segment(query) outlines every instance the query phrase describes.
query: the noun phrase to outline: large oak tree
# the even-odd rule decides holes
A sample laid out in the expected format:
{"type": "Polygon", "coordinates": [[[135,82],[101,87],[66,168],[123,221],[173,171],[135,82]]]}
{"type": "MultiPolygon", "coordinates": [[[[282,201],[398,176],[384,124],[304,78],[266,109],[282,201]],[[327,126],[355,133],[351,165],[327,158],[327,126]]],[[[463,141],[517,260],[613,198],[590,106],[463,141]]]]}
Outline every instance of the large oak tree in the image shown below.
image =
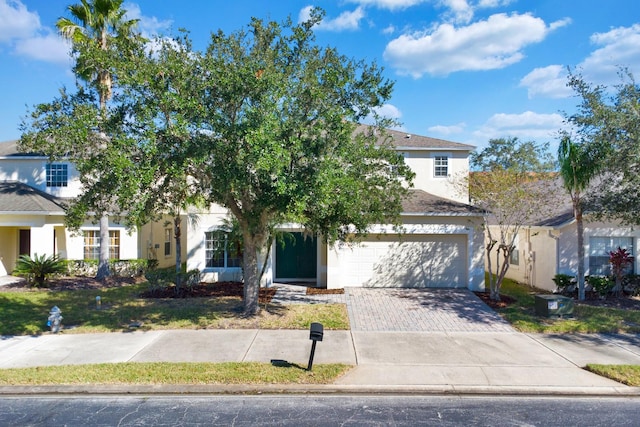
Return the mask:
{"type": "MultiPolygon", "coordinates": [[[[377,110],[390,98],[393,85],[377,65],[344,57],[332,48],[317,46],[312,29],[324,16],[317,8],[309,21],[296,25],[288,21],[282,24],[253,19],[247,28],[231,34],[214,33],[205,52],[194,51],[187,36],[157,42],[153,51],[140,48],[136,55],[114,56],[118,92],[114,97],[108,119],[109,149],[101,150],[113,159],[108,172],[92,180],[92,191],[109,194],[135,224],[172,205],[180,207],[197,199],[227,207],[238,222],[243,242],[244,310],[249,316],[258,312],[258,294],[261,281],[261,263],[267,256],[275,224],[292,221],[329,243],[356,238],[378,222],[399,225],[400,206],[414,175],[385,137],[384,128],[393,123],[377,115],[377,110]],[[359,121],[371,120],[372,126],[358,127],[359,121]]],[[[56,111],[48,106],[42,115],[80,134],[82,129],[96,127],[82,112],[90,104],[82,93],[60,97],[66,108],[56,111]]]]}

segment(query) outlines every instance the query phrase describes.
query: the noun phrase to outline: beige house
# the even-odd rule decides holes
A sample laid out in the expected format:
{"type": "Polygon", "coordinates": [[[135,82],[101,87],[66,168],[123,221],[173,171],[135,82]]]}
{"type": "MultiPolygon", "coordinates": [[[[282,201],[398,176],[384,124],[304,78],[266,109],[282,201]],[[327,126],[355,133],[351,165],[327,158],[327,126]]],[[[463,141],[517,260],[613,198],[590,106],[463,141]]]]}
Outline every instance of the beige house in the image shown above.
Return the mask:
{"type": "MultiPolygon", "coordinates": [[[[635,248],[640,242],[640,230],[614,222],[600,222],[590,220],[587,214],[584,218],[584,233],[585,257],[581,261],[578,257],[577,228],[569,196],[559,181],[549,188],[556,193],[561,202],[547,211],[545,215],[534,220],[522,227],[515,241],[516,250],[514,251],[506,277],[542,289],[553,291],[557,288],[552,279],[557,274],[577,275],[578,263],[583,263],[585,275],[610,275],[609,252],[614,251],[619,247],[626,249],[635,255],[635,248]]],[[[632,272],[638,272],[640,267],[639,261],[636,256],[632,272]]]]}

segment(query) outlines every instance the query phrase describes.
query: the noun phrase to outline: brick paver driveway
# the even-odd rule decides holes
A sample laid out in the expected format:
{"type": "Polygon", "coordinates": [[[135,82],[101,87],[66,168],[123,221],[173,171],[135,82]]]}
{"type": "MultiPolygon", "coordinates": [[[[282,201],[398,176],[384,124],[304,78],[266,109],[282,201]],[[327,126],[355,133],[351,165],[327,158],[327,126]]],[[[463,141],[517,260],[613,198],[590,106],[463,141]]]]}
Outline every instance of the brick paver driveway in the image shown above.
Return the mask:
{"type": "Polygon", "coordinates": [[[467,289],[426,289],[404,288],[346,288],[344,295],[305,295],[306,288],[302,286],[286,285],[277,285],[279,289],[273,302],[288,303],[324,303],[331,302],[346,303],[352,331],[411,331],[434,332],[514,332],[513,328],[474,294],[467,289]]]}

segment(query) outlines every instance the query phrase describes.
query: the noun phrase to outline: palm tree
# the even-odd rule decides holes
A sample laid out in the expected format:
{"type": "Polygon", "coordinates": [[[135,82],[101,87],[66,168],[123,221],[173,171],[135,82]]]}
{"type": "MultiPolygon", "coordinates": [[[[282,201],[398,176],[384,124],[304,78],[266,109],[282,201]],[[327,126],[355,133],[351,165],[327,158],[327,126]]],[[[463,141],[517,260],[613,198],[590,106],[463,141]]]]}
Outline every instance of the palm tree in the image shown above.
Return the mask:
{"type": "MultiPolygon", "coordinates": [[[[100,108],[104,119],[107,113],[107,103],[112,95],[112,70],[109,64],[101,60],[102,58],[89,52],[97,52],[107,53],[111,45],[111,41],[116,37],[133,37],[133,29],[139,20],[124,20],[125,10],[121,8],[123,0],[81,0],[81,3],[67,6],[72,19],[63,17],[58,20],[56,25],[61,35],[72,42],[73,50],[77,55],[74,70],[77,76],[98,89],[100,108]]],[[[100,247],[98,272],[96,278],[101,280],[110,275],[108,260],[109,256],[109,218],[107,213],[100,217],[100,247]]],[[[103,133],[101,133],[101,140],[107,140],[103,133]]]]}
{"type": "Polygon", "coordinates": [[[597,163],[593,161],[587,148],[584,144],[578,144],[574,142],[566,135],[560,141],[558,152],[558,159],[560,167],[560,174],[563,180],[564,186],[569,193],[571,198],[574,216],[577,228],[578,258],[577,276],[578,286],[578,300],[585,300],[584,277],[584,260],[585,256],[584,245],[583,202],[583,195],[591,180],[597,172],[597,163]]]}

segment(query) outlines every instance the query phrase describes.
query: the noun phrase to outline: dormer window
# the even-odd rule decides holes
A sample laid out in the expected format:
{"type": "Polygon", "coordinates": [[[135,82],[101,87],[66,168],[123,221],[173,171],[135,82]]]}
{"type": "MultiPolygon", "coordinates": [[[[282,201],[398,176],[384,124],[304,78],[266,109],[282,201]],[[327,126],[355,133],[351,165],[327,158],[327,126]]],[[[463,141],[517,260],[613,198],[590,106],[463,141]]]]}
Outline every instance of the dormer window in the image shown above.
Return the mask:
{"type": "Polygon", "coordinates": [[[52,163],[46,165],[46,187],[67,187],[68,177],[68,169],[67,164],[60,164],[52,163]]]}
{"type": "Polygon", "coordinates": [[[434,177],[448,177],[448,156],[438,155],[434,157],[434,177]]]}

